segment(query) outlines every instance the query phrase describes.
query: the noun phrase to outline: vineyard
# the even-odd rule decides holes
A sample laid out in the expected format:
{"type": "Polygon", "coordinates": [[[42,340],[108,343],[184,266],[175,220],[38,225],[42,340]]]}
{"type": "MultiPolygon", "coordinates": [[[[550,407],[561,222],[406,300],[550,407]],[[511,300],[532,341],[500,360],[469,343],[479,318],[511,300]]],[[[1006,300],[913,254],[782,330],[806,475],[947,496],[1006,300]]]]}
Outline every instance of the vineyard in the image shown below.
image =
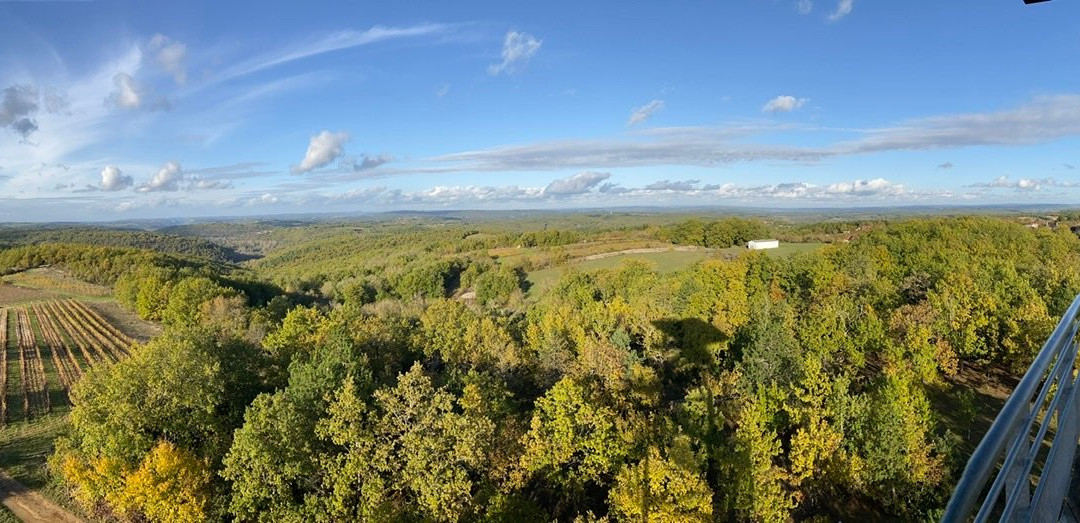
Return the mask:
{"type": "Polygon", "coordinates": [[[56,300],[19,307],[0,308],[0,366],[0,423],[31,419],[50,412],[58,406],[53,404],[56,397],[66,399],[66,394],[87,369],[96,365],[118,361],[128,354],[134,341],[85,304],[74,300],[56,300]],[[50,396],[55,391],[63,392],[58,396],[50,396]]]}

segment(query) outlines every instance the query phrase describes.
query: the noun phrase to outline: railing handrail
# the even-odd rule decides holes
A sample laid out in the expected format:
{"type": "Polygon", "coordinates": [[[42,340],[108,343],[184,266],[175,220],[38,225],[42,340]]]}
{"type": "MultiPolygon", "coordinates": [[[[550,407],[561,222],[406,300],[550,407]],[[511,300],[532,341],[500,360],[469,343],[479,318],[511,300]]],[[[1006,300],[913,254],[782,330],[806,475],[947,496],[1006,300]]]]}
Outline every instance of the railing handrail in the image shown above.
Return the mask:
{"type": "MultiPolygon", "coordinates": [[[[1050,365],[1064,356],[1072,344],[1076,332],[1074,325],[1080,312],[1080,295],[1078,295],[1067,310],[1046,342],[1006,402],[970,458],[947,506],[942,521],[948,523],[965,521],[975,510],[983,490],[1001,454],[1010,443],[1016,442],[1016,438],[1028,438],[1031,426],[1049,388],[1049,383],[1044,384],[1044,378],[1050,365]],[[1018,431],[1018,424],[1027,417],[1027,430],[1018,431]],[[1038,398],[1032,398],[1041,383],[1045,385],[1038,398]],[[1035,399],[1035,407],[1030,405],[1035,399]]],[[[1073,359],[1067,362],[1068,368],[1061,373],[1070,377],[1075,358],[1074,352],[1073,359]]],[[[998,494],[985,500],[984,504],[995,504],[1000,493],[1000,489],[998,494]]],[[[1007,474],[1009,463],[1004,463],[998,475],[1007,474]]],[[[1016,459],[1020,453],[1011,451],[1005,460],[1016,459]]],[[[1048,412],[1043,423],[1048,423],[1053,412],[1048,412]]],[[[1058,387],[1056,394],[1062,394],[1062,388],[1058,387]]],[[[1056,372],[1045,379],[1053,379],[1056,372]]],[[[1031,463],[1027,463],[1029,471],[1031,463]]]]}

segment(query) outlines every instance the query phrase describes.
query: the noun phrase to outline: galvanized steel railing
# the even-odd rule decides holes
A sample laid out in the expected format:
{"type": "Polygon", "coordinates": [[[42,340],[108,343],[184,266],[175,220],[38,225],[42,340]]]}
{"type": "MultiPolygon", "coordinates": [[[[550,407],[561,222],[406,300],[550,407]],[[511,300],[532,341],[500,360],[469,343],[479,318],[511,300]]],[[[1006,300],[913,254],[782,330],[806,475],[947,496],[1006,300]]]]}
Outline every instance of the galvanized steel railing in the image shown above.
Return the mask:
{"type": "Polygon", "coordinates": [[[1080,401],[1074,369],[1077,356],[1077,335],[1080,300],[1077,296],[1007,401],[969,460],[947,506],[943,521],[951,523],[972,520],[980,522],[996,519],[1003,521],[1057,521],[1069,486],[1080,428],[1080,401]]]}

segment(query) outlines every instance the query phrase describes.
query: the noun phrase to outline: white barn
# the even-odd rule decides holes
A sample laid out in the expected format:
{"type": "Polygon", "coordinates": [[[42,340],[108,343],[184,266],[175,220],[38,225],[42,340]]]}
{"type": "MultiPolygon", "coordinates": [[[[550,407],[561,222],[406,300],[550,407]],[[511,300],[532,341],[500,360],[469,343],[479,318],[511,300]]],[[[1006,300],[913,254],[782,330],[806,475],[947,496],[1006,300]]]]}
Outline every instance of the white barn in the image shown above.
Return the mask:
{"type": "Polygon", "coordinates": [[[753,250],[774,249],[779,247],[779,241],[775,239],[765,239],[763,240],[752,240],[747,242],[747,249],[753,250]]]}

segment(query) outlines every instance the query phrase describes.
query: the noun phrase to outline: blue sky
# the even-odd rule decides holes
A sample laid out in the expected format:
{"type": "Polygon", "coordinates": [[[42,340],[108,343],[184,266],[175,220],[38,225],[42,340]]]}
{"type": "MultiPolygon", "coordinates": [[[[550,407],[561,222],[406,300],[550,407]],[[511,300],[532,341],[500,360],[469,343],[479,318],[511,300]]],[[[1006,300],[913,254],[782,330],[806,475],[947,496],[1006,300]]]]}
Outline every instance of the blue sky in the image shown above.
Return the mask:
{"type": "Polygon", "coordinates": [[[847,207],[920,204],[1079,203],[1080,197],[1080,3],[1062,0],[1027,6],[1020,1],[753,0],[737,2],[313,2],[203,3],[0,1],[0,221],[85,220],[409,209],[509,209],[696,205],[802,207],[847,207]]]}

